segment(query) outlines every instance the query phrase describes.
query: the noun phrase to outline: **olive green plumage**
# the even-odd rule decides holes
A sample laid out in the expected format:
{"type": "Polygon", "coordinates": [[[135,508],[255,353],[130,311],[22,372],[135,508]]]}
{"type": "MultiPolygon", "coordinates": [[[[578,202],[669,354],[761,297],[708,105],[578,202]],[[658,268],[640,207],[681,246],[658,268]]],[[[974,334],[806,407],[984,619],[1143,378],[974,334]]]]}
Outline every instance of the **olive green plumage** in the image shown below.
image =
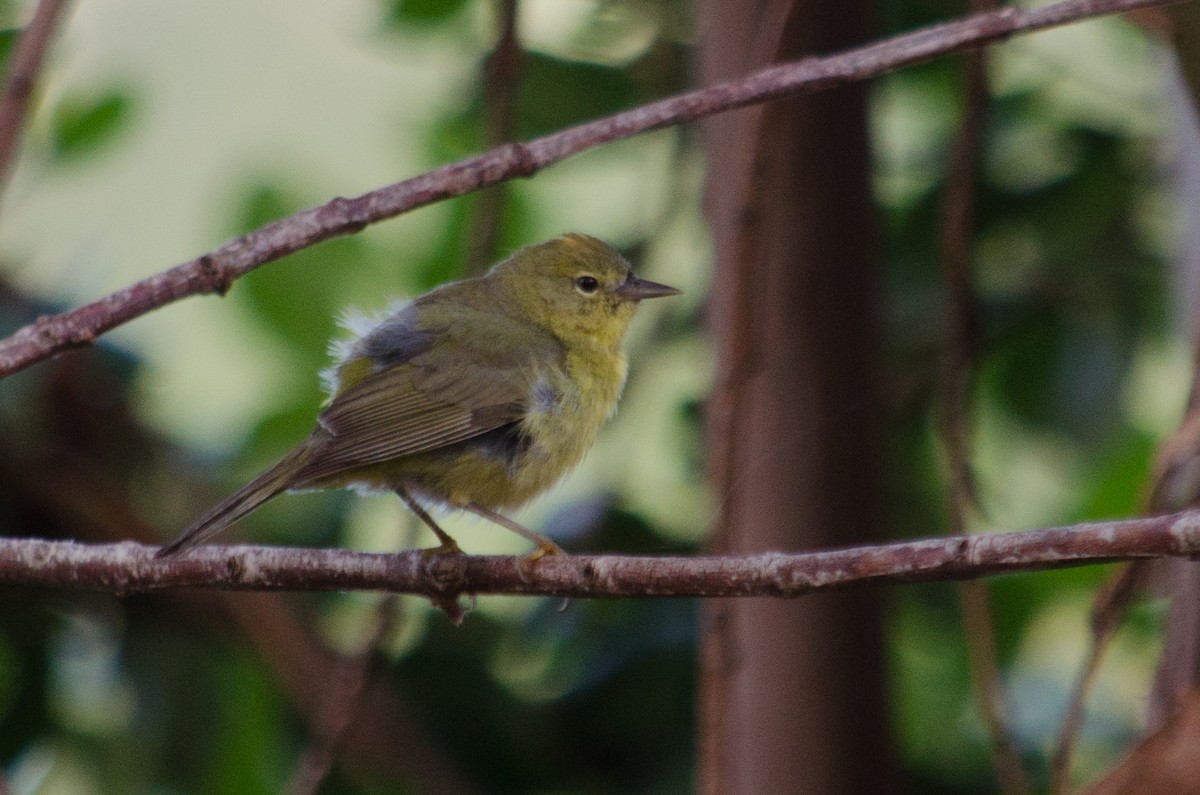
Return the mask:
{"type": "Polygon", "coordinates": [[[618,252],[593,237],[572,234],[518,251],[481,277],[446,284],[412,301],[344,348],[344,355],[331,374],[332,393],[310,437],[270,469],[205,514],[159,552],[164,556],[198,544],[284,490],[360,486],[394,490],[441,537],[444,552],[458,549],[418,504],[424,499],[474,511],[536,541],[543,551],[557,551],[553,544],[494,512],[518,507],[549,487],[580,462],[616,405],[627,371],[620,345],[640,299],[677,294],[678,290],[638,278],[618,252]]]}

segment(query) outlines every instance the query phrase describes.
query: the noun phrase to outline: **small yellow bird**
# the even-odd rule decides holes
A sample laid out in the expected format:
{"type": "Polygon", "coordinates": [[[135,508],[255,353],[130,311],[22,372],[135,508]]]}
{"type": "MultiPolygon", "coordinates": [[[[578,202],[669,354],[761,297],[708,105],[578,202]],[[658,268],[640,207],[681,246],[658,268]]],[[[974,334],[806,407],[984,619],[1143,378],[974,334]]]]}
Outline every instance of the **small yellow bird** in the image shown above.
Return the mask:
{"type": "Polygon", "coordinates": [[[521,249],[480,277],[449,283],[419,297],[343,348],[345,354],[330,372],[331,394],[310,436],[275,465],[203,515],[157,553],[165,557],[200,543],[285,490],[359,486],[393,491],[440,539],[436,554],[462,551],[421,506],[425,500],[474,512],[535,542],[539,548],[535,556],[562,551],[555,543],[496,512],[516,508],[554,484],[584,457],[603,422],[613,413],[628,370],[620,347],[639,300],[679,294],[675,288],[638,278],[621,255],[602,241],[582,234],[569,235],[521,249]]]}

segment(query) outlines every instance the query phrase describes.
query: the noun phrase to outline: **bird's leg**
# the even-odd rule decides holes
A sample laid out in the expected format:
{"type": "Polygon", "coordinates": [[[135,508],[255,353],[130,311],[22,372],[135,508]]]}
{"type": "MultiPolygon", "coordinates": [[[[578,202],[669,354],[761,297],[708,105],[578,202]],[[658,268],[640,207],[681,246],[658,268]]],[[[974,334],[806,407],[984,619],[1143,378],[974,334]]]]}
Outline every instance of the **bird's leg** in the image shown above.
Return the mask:
{"type": "Polygon", "coordinates": [[[529,562],[535,561],[546,555],[567,555],[566,551],[546,536],[539,534],[496,512],[475,504],[467,504],[464,508],[486,519],[502,526],[523,537],[537,545],[538,549],[529,556],[529,562]]]}
{"type": "Polygon", "coordinates": [[[435,534],[441,543],[438,547],[425,550],[425,554],[431,556],[458,554],[463,554],[461,549],[453,538],[443,530],[424,508],[413,498],[404,487],[396,487],[394,491],[411,511],[435,534]]]}

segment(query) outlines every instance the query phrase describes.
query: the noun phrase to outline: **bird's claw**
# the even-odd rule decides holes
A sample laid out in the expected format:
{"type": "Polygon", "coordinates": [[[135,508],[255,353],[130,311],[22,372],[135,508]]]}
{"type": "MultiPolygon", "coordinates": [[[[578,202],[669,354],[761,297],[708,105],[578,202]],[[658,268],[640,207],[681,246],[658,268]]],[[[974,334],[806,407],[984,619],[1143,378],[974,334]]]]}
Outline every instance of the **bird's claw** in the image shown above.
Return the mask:
{"type": "Polygon", "coordinates": [[[538,544],[538,548],[529,554],[521,557],[517,561],[517,568],[523,582],[527,582],[535,564],[545,556],[569,556],[568,552],[548,538],[542,537],[538,544]]]}

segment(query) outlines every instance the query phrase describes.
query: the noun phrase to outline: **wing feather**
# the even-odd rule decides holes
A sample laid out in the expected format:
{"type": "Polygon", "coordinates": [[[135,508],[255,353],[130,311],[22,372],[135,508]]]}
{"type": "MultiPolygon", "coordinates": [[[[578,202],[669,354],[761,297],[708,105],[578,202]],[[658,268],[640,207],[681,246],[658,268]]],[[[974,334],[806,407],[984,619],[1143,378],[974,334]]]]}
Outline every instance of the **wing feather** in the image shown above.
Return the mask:
{"type": "Polygon", "coordinates": [[[313,483],[351,469],[367,466],[459,443],[522,419],[530,402],[535,356],[525,361],[521,367],[484,366],[468,350],[452,345],[439,348],[436,368],[428,355],[417,356],[402,364],[384,367],[337,394],[319,417],[320,449],[296,476],[295,484],[313,483]]]}

